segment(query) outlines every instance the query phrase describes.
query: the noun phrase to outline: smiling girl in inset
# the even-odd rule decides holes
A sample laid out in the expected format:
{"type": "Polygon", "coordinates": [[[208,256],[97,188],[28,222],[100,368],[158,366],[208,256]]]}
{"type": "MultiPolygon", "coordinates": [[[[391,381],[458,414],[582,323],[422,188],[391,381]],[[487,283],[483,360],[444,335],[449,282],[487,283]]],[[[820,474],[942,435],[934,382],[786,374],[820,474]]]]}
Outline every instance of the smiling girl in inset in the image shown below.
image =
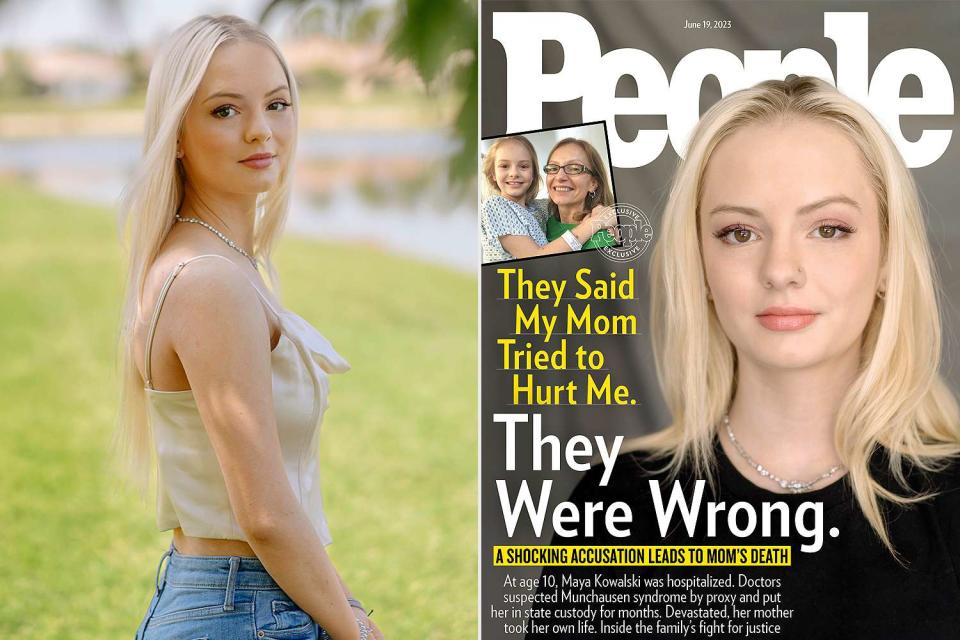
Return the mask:
{"type": "Polygon", "coordinates": [[[585,216],[572,228],[563,232],[559,238],[549,241],[545,234],[547,214],[542,202],[533,201],[541,186],[536,152],[532,144],[524,136],[510,136],[499,139],[491,145],[484,158],[482,169],[487,190],[493,194],[484,201],[481,207],[481,238],[483,263],[567,252],[581,249],[598,229],[608,228],[616,225],[616,212],[611,208],[600,207],[585,216]]]}

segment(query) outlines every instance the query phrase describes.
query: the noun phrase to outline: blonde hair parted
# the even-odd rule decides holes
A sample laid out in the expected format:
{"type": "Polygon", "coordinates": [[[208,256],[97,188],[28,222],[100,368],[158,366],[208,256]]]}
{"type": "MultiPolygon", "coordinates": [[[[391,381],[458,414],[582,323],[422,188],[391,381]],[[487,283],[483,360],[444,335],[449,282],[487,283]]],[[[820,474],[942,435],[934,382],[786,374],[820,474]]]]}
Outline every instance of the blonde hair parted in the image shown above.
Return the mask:
{"type": "MultiPolygon", "coordinates": [[[[149,76],[145,107],[143,155],[121,197],[118,224],[126,255],[125,294],[121,317],[118,356],[121,388],[114,445],[142,493],[147,488],[152,472],[152,439],[145,402],[144,381],[135,363],[133,337],[143,302],[151,306],[153,301],[142,301],[146,275],[171,227],[184,195],[185,176],[176,156],[177,144],[185,114],[216,50],[223,45],[237,40],[264,45],[277,57],[288,82],[294,115],[299,113],[299,98],[295,80],[281,52],[273,40],[255,24],[234,16],[203,16],[189,21],[172,34],[157,55],[149,76]]],[[[272,249],[285,224],[289,207],[291,180],[291,159],[295,152],[295,138],[275,186],[257,197],[252,253],[264,267],[273,291],[279,295],[279,281],[271,257],[272,249]]]]}
{"type": "Polygon", "coordinates": [[[482,172],[486,180],[486,189],[487,195],[501,194],[496,181],[495,169],[496,153],[500,146],[508,142],[514,142],[524,147],[530,155],[532,166],[533,178],[530,186],[524,194],[525,199],[524,204],[528,205],[536,196],[539,191],[541,179],[536,151],[532,143],[525,136],[506,136],[495,141],[488,150],[483,159],[482,172]]]}
{"type": "Polygon", "coordinates": [[[651,330],[657,373],[673,422],[667,429],[642,439],[640,445],[666,457],[671,475],[687,464],[696,474],[710,477],[715,464],[713,444],[715,428],[727,411],[736,390],[736,354],[708,300],[699,236],[699,208],[705,170],[715,148],[732,133],[752,124],[806,118],[838,128],[858,147],[879,203],[883,263],[887,268],[885,298],[877,299],[863,333],[859,371],[840,406],[835,425],[835,443],[858,504],[879,538],[896,557],[879,501],[907,504],[930,497],[909,486],[903,470],[905,462],[927,471],[937,471],[960,452],[960,415],[955,397],[939,375],[941,335],[935,274],[916,187],[910,172],[890,139],[866,109],[824,81],[809,77],[792,77],[785,81],[768,81],[724,97],[701,118],[690,139],[687,152],[677,170],[662,221],[662,232],[652,256],[651,330]],[[890,471],[903,493],[884,487],[869,470],[872,456],[880,447],[888,451],[890,471]]]}

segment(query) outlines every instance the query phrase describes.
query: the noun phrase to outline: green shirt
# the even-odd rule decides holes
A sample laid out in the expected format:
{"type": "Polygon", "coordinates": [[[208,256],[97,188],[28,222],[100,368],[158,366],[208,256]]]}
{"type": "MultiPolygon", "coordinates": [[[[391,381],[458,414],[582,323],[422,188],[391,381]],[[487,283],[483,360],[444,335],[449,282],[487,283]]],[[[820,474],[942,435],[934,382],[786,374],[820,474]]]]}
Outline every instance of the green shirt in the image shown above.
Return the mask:
{"type": "MultiPolygon", "coordinates": [[[[546,234],[548,241],[552,241],[562,236],[565,231],[570,230],[576,227],[577,223],[562,223],[557,217],[551,216],[547,220],[546,234]]],[[[583,244],[583,249],[592,249],[609,246],[616,246],[616,240],[605,230],[601,230],[594,234],[587,242],[583,244]]]]}

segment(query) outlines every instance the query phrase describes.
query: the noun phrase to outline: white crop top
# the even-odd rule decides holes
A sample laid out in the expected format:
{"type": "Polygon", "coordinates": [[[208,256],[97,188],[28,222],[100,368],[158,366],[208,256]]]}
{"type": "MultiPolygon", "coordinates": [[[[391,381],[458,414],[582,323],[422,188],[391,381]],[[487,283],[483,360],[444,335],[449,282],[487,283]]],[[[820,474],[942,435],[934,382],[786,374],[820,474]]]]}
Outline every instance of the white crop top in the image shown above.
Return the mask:
{"type": "MultiPolygon", "coordinates": [[[[233,264],[228,258],[214,254],[205,254],[180,262],[164,283],[149,326],[145,354],[146,400],[158,461],[157,523],[161,531],[180,527],[186,535],[207,538],[246,540],[232,510],[221,470],[198,411],[192,390],[164,391],[152,388],[150,357],[156,325],[163,302],[174,279],[187,264],[201,258],[218,258],[233,264]]],[[[278,311],[251,281],[256,292],[281,320],[281,338],[271,354],[273,399],[278,433],[286,475],[302,507],[325,545],[332,541],[323,510],[318,467],[318,438],[329,390],[328,374],[347,371],[350,367],[322,335],[301,317],[289,311],[278,311]]]]}

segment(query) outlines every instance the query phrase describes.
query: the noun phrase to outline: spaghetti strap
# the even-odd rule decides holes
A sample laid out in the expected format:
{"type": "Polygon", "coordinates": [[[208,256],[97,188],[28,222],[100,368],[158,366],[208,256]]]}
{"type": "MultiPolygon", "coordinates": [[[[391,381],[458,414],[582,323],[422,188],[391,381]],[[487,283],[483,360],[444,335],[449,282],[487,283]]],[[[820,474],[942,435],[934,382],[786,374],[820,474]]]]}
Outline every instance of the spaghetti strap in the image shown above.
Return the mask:
{"type": "MultiPolygon", "coordinates": [[[[235,263],[222,255],[214,254],[202,254],[180,262],[168,276],[162,287],[150,321],[146,343],[144,361],[145,383],[149,389],[153,389],[152,383],[151,362],[152,344],[160,312],[166,296],[174,280],[187,264],[199,259],[212,257],[221,259],[238,268],[235,263]]],[[[279,318],[281,314],[255,284],[251,281],[252,288],[264,302],[279,318]]]]}

